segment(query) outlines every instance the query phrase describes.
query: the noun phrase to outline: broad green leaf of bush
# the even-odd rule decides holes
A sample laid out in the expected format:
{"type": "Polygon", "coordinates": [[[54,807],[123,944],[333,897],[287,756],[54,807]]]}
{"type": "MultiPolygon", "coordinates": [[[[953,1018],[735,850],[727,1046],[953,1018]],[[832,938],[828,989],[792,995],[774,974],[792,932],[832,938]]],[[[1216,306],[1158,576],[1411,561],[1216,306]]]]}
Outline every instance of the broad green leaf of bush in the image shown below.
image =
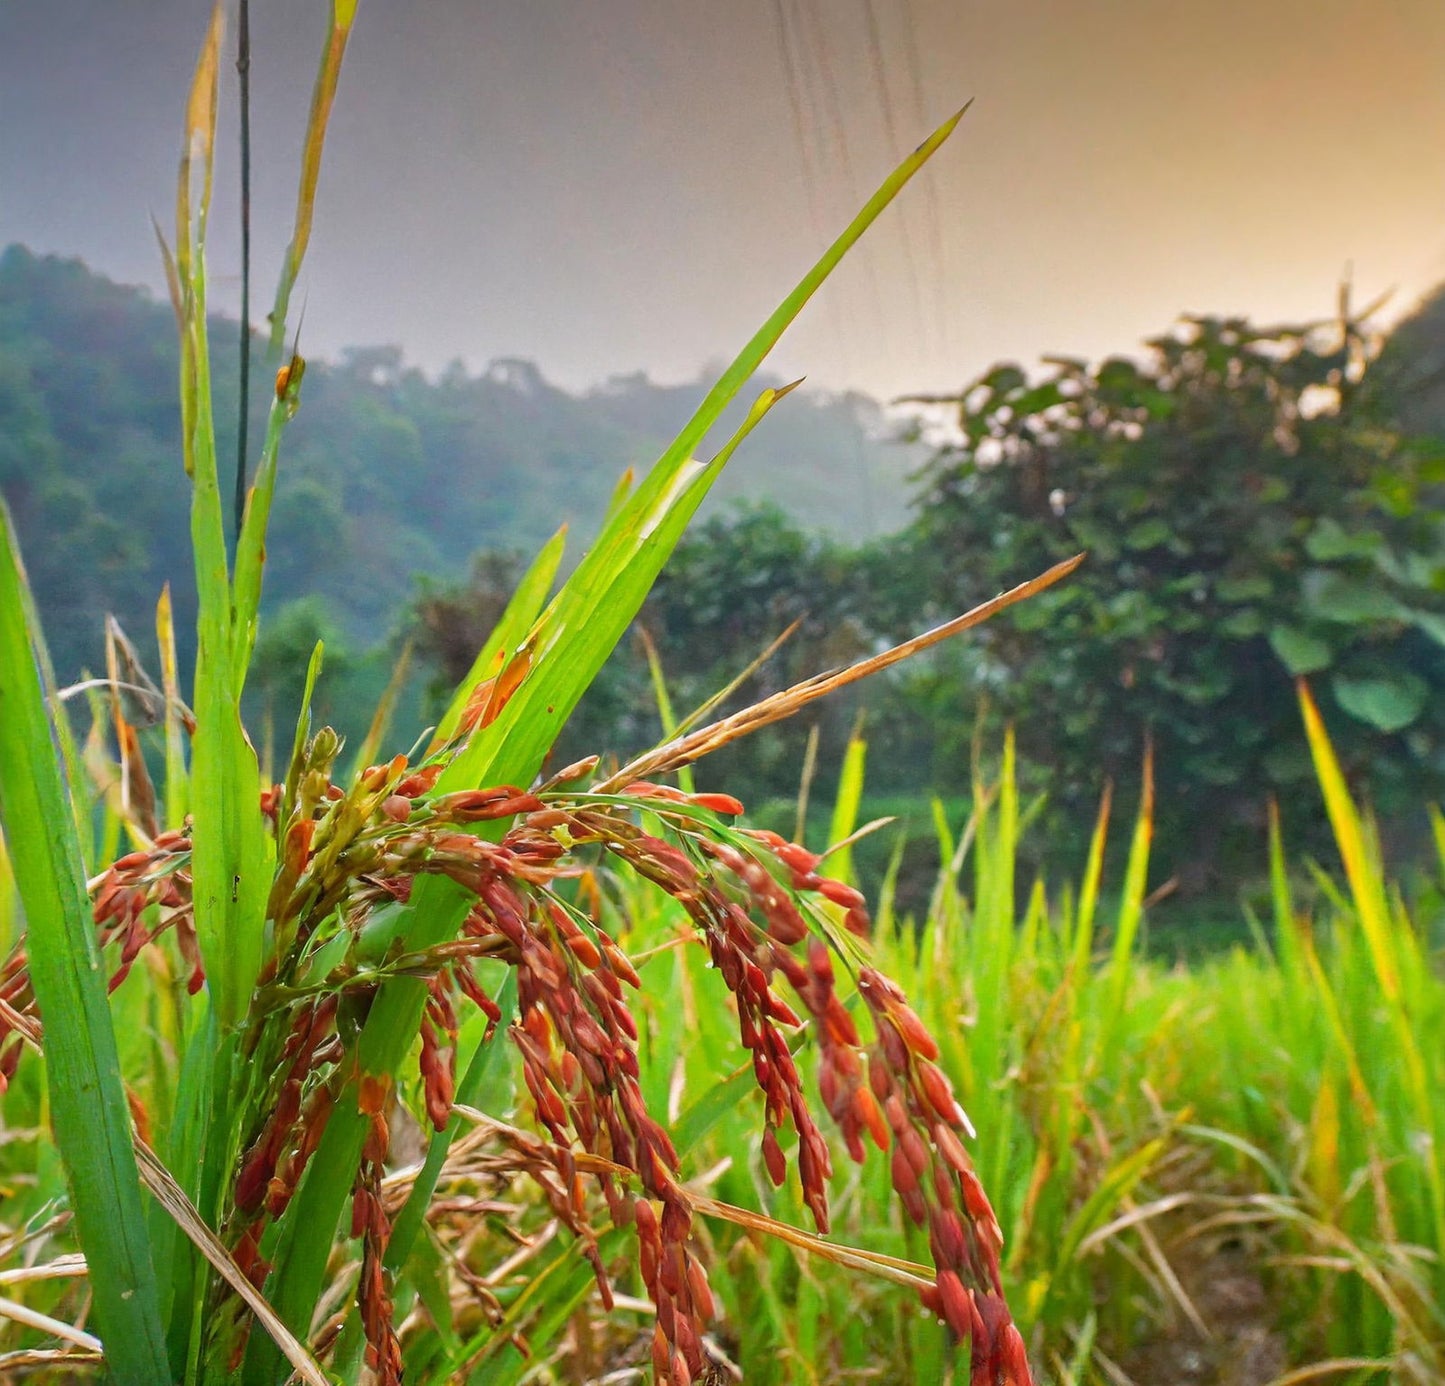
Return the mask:
{"type": "Polygon", "coordinates": [[[1246,576],[1224,577],[1216,581],[1214,589],[1220,600],[1231,603],[1240,603],[1268,598],[1271,593],[1273,585],[1268,577],[1253,575],[1246,576]]]}
{"type": "Polygon", "coordinates": [[[1381,548],[1383,541],[1378,532],[1348,532],[1335,518],[1326,516],[1320,519],[1305,540],[1305,550],[1316,562],[1327,562],[1350,558],[1371,557],[1381,548]]]}
{"type": "Polygon", "coordinates": [[[1125,547],[1134,550],[1146,550],[1159,547],[1167,543],[1173,532],[1171,527],[1163,518],[1155,516],[1142,521],[1129,530],[1125,536],[1125,547]]]}
{"type": "Polygon", "coordinates": [[[1428,688],[1423,680],[1406,672],[1391,678],[1351,678],[1338,673],[1331,680],[1331,689],[1341,707],[1352,716],[1387,734],[1403,731],[1420,716],[1428,697],[1428,688]]]}
{"type": "Polygon", "coordinates": [[[1272,628],[1268,636],[1271,647],[1293,677],[1313,673],[1328,667],[1332,660],[1332,651],[1325,641],[1294,627],[1280,624],[1272,628]]]}
{"type": "Polygon", "coordinates": [[[1342,571],[1320,568],[1306,573],[1301,584],[1301,595],[1305,611],[1314,618],[1339,624],[1354,624],[1400,618],[1402,612],[1399,601],[1376,581],[1354,577],[1342,571]]]}
{"type": "Polygon", "coordinates": [[[1410,613],[1410,619],[1413,624],[1437,644],[1445,646],[1445,615],[1424,611],[1415,610],[1410,613]]]}

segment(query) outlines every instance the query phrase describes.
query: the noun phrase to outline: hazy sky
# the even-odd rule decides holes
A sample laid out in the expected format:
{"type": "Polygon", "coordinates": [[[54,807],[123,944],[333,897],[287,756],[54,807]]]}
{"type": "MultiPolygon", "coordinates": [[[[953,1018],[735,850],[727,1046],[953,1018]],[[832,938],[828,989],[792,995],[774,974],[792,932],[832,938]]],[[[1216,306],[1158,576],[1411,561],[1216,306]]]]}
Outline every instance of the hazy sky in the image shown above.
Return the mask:
{"type": "MultiPolygon", "coordinates": [[[[394,342],[429,370],[458,357],[477,370],[495,356],[530,356],[550,378],[575,387],[641,368],[661,379],[689,378],[742,344],[895,160],[968,97],[976,103],[953,138],[786,338],[775,363],[825,386],[857,385],[878,394],[953,388],[997,358],[1127,351],[1185,310],[1238,312],[1273,321],[1326,315],[1348,265],[1361,301],[1394,286],[1396,312],[1445,276],[1445,4],[1440,0],[453,0],[362,0],[334,119],[304,287],[307,348],[394,342]]],[[[202,0],[0,0],[0,239],[75,256],[121,281],[161,285],[149,217],[169,218],[184,95],[208,13],[202,0]]],[[[289,228],[301,125],[329,8],[322,0],[252,0],[258,320],[289,228]]],[[[233,305],[238,292],[234,69],[227,63],[212,258],[215,303],[233,305]]]]}

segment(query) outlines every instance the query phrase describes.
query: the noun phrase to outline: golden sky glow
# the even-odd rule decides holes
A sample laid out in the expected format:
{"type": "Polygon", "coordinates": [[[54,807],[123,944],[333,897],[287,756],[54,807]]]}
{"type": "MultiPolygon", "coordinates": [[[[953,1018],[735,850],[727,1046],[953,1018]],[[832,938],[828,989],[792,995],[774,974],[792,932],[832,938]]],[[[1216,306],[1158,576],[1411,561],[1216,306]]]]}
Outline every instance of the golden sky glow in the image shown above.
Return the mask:
{"type": "MultiPolygon", "coordinates": [[[[363,0],[343,80],[307,274],[307,336],[314,349],[393,341],[426,368],[511,354],[535,359],[549,377],[576,387],[640,367],[665,380],[691,376],[741,343],[888,168],[895,154],[971,96],[976,104],[947,148],[784,342],[778,369],[881,394],[952,388],[997,358],[1127,351],[1183,311],[1242,312],[1268,321],[1326,315],[1347,265],[1361,301],[1396,286],[1396,312],[1445,276],[1445,5],[1438,0],[912,0],[610,1],[592,6],[552,0],[363,0]]],[[[160,285],[148,214],[167,210],[187,78],[205,8],[189,0],[98,7],[86,0],[0,7],[0,239],[82,257],[120,280],[160,285]]],[[[286,235],[296,145],[326,6],[296,0],[254,0],[258,281],[268,285],[286,235]]],[[[235,300],[234,162],[227,149],[216,215],[217,301],[235,300]]]]}

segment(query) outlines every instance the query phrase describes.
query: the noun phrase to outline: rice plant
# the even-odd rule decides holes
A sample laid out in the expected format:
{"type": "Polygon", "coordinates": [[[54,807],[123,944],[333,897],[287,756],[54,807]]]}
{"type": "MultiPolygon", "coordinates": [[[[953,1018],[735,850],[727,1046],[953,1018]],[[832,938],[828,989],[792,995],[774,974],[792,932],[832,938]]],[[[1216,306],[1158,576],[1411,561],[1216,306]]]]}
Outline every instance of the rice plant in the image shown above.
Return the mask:
{"type": "MultiPolygon", "coordinates": [[[[965,1144],[972,1130],[939,1064],[940,1044],[869,954],[864,897],[796,843],[736,825],[738,802],[658,782],[739,735],[966,626],[1068,573],[1061,566],[916,641],[682,736],[606,775],[593,759],[553,772],[546,755],[723,465],[787,390],[764,390],[734,437],[706,464],[691,453],[833,267],[954,129],[956,115],[905,160],[730,365],[682,433],[637,486],[625,481],[595,543],[554,596],[561,537],[540,554],[438,726],[404,753],[382,756],[383,718],[350,763],[334,731],[309,722],[319,646],[280,778],[270,783],[240,717],[265,568],[265,532],[286,426],[302,403],[305,360],[281,357],[289,300],[308,242],[328,116],[356,5],[335,0],[304,148],[295,224],[272,316],[276,395],[233,556],[225,547],[207,342],[206,259],[222,18],[215,10],[187,104],[173,248],[163,247],[181,341],[182,438],[199,604],[193,694],[181,701],[166,599],[159,610],[161,685],[124,671],[118,631],[86,744],[78,748],[50,673],[9,521],[0,530],[0,808],[18,903],[0,983],[0,1077],[33,1136],[29,1223],[8,1228],[10,1256],[71,1247],[0,1313],[48,1337],[0,1361],[0,1368],[101,1365],[118,1382],[516,1380],[591,1282],[609,1306],[616,1263],[630,1252],[655,1317],[647,1351],[658,1383],[700,1380],[712,1369],[704,1335],[715,1311],[698,1225],[709,1214],[828,1248],[832,1157],[794,1053],[804,1030],[816,1051],[818,1097],[857,1162],[869,1142],[890,1153],[889,1180],[929,1259],[904,1262],[834,1245],[828,1255],[903,1283],[969,1352],[975,1381],[1029,1383],[1027,1352],[1002,1294],[1000,1230],[965,1144]],[[795,1186],[818,1237],[712,1201],[687,1183],[683,1150],[640,1080],[637,963],[609,932],[593,881],[600,862],[649,884],[680,907],[713,965],[706,1010],[731,1018],[765,1108],[757,1148],[771,1184],[795,1186]],[[496,1144],[487,1178],[527,1173],[543,1192],[553,1231],[491,1279],[435,1233],[462,1126],[491,1121],[496,1144]],[[503,1038],[517,1050],[529,1133],[477,1104],[501,1089],[503,1038]],[[153,715],[165,761],[163,789],[152,781],[142,734],[153,715]],[[404,1135],[417,1157],[397,1178],[404,1135]]],[[[739,1084],[728,1078],[708,1101],[733,1101],[739,1084]]]]}

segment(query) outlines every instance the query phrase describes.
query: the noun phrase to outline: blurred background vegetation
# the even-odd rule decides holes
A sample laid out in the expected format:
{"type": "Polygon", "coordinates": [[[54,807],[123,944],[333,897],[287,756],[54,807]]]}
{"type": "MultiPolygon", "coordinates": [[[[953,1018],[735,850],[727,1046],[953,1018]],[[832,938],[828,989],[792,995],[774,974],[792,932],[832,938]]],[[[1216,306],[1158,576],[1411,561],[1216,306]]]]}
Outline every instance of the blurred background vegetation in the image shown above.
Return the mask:
{"type": "MultiPolygon", "coordinates": [[[[704,773],[789,827],[808,735],[818,734],[819,802],[827,804],[848,735],[862,717],[870,744],[869,811],[895,812],[931,843],[930,796],[957,796],[968,780],[971,741],[997,746],[1000,723],[1017,724],[1024,785],[1048,793],[1039,841],[1078,852],[1105,779],[1126,799],[1150,737],[1159,781],[1155,858],[1180,918],[1199,919],[1263,871],[1264,822],[1272,797],[1304,848],[1324,831],[1291,681],[1308,674],[1354,787],[1373,798],[1395,851],[1412,854],[1418,806],[1445,786],[1445,707],[1434,697],[1445,669],[1445,292],[1381,338],[1347,306],[1320,324],[1263,327],[1209,316],[1185,319],[1130,358],[999,365],[951,399],[916,399],[910,427],[863,395],[798,395],[750,442],[656,587],[642,618],[679,712],[719,689],[794,621],[796,634],[737,694],[752,698],[941,620],[1081,549],[1091,556],[1077,577],[978,632],[709,761],[704,773]]],[[[704,391],[625,375],[578,397],[553,386],[526,360],[424,377],[394,348],[363,348],[308,368],[306,405],[290,432],[273,514],[263,633],[252,683],[257,726],[295,706],[314,641],[328,644],[318,713],[358,739],[405,646],[413,652],[401,721],[422,723],[465,670],[530,554],[562,518],[585,545],[623,468],[648,466],[704,391]]],[[[114,612],[146,656],[155,593],[170,582],[182,633],[194,614],[186,531],[173,523],[186,482],[177,461],[176,348],[168,308],[71,262],[12,246],[0,256],[0,487],[14,512],[62,680],[102,669],[103,613],[114,612]]],[[[661,734],[641,639],[624,642],[558,748],[633,750],[661,734]]],[[[219,422],[234,421],[234,329],[216,329],[219,422]]],[[[891,845],[860,848],[860,869],[876,881],[891,845]]]]}

